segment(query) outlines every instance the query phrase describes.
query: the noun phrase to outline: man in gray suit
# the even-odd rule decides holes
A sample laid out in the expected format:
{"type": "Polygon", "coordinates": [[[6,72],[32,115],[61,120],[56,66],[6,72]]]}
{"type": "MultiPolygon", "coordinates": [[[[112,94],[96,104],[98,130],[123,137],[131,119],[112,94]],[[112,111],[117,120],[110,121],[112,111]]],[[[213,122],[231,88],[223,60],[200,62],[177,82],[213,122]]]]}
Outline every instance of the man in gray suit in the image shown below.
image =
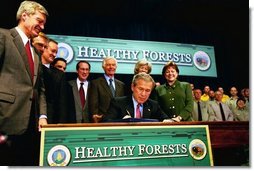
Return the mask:
{"type": "Polygon", "coordinates": [[[89,98],[88,90],[90,86],[89,81],[86,79],[89,77],[90,71],[91,66],[90,66],[89,62],[82,60],[84,61],[79,61],[76,66],[77,75],[78,75],[77,79],[69,81],[69,85],[71,86],[71,91],[72,91],[71,95],[73,95],[73,100],[75,108],[75,112],[71,112],[72,116],[70,116],[70,122],[80,123],[85,122],[91,122],[91,120],[90,116],[88,112],[88,96],[89,98]],[[79,91],[83,91],[85,99],[84,106],[82,106],[82,103],[79,91]],[[83,87],[83,89],[81,89],[81,88],[81,83],[83,87]]]}
{"type": "Polygon", "coordinates": [[[201,100],[202,92],[200,89],[194,89],[193,92],[194,98],[192,116],[192,120],[197,121],[214,121],[215,115],[211,107],[210,106],[208,101],[203,101],[201,100]],[[199,113],[199,105],[200,107],[200,116],[199,113]]]}
{"type": "Polygon", "coordinates": [[[89,112],[91,113],[93,121],[94,122],[96,123],[101,121],[103,117],[103,115],[106,115],[110,104],[111,99],[114,97],[124,96],[125,92],[125,85],[122,81],[115,79],[115,74],[117,66],[117,60],[113,57],[105,57],[103,61],[102,66],[104,70],[104,76],[98,78],[92,81],[91,82],[90,95],[88,99],[89,99],[89,112]]]}
{"type": "Polygon", "coordinates": [[[215,114],[215,118],[214,121],[233,121],[233,114],[231,110],[230,109],[227,104],[223,103],[222,100],[223,95],[221,91],[216,91],[215,94],[215,101],[210,102],[210,105],[215,114]]]}
{"type": "Polygon", "coordinates": [[[32,38],[38,36],[39,32],[43,30],[48,14],[47,10],[41,5],[36,2],[30,1],[25,1],[21,3],[17,13],[18,26],[9,30],[5,29],[0,29],[0,132],[3,134],[7,134],[8,138],[6,144],[0,144],[0,165],[38,165],[39,153],[39,138],[38,128],[47,123],[46,106],[44,91],[44,86],[42,77],[40,60],[30,42],[32,38]]]}

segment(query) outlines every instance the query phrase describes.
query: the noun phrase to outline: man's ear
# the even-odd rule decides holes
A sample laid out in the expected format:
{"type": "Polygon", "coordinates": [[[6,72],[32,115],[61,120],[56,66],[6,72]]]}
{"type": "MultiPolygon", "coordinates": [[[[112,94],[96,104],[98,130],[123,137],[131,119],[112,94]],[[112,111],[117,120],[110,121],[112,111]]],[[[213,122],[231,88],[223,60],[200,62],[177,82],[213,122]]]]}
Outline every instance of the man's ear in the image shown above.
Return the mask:
{"type": "Polygon", "coordinates": [[[133,91],[135,86],[134,85],[132,82],[131,87],[132,92],[133,91]]]}
{"type": "Polygon", "coordinates": [[[29,15],[25,12],[23,12],[21,16],[21,20],[24,21],[25,21],[28,16],[29,15]]]}

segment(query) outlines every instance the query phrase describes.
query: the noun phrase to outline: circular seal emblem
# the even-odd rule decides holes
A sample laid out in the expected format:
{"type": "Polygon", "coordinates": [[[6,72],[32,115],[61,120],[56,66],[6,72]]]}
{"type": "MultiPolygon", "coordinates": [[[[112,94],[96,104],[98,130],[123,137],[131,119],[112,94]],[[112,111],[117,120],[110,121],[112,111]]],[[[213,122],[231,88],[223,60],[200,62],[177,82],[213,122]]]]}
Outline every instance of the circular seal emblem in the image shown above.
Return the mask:
{"type": "Polygon", "coordinates": [[[69,149],[66,146],[62,145],[57,145],[53,147],[49,150],[47,157],[48,164],[51,166],[67,166],[69,164],[71,156],[70,153],[69,149]]]}
{"type": "Polygon", "coordinates": [[[204,71],[202,70],[207,70],[210,66],[211,65],[211,61],[209,56],[206,52],[202,51],[198,51],[194,54],[193,58],[194,64],[198,69],[204,71]]]}
{"type": "Polygon", "coordinates": [[[74,53],[72,47],[68,44],[64,43],[60,42],[62,43],[58,43],[58,52],[56,57],[60,57],[65,59],[67,62],[68,63],[73,59],[73,55],[74,53]]]}
{"type": "Polygon", "coordinates": [[[190,154],[193,158],[197,160],[201,160],[206,156],[207,150],[205,143],[201,140],[199,139],[195,139],[191,141],[189,145],[189,150],[190,154]]]}

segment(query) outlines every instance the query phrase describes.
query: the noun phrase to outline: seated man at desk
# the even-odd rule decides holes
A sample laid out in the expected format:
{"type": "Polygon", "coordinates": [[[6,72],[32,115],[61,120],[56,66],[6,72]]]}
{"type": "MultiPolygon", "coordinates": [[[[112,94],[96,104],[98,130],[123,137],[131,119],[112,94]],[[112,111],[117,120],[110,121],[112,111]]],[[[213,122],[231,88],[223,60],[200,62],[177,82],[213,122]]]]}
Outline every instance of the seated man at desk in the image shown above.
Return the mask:
{"type": "Polygon", "coordinates": [[[132,118],[136,118],[141,119],[140,122],[143,119],[155,119],[159,121],[163,121],[165,119],[169,119],[167,115],[162,111],[159,105],[156,101],[149,99],[152,90],[155,85],[155,83],[152,77],[148,74],[142,73],[138,73],[140,74],[134,75],[131,86],[132,94],[133,95],[128,96],[116,97],[111,100],[109,109],[108,110],[107,114],[103,120],[107,122],[124,119],[132,118]]]}

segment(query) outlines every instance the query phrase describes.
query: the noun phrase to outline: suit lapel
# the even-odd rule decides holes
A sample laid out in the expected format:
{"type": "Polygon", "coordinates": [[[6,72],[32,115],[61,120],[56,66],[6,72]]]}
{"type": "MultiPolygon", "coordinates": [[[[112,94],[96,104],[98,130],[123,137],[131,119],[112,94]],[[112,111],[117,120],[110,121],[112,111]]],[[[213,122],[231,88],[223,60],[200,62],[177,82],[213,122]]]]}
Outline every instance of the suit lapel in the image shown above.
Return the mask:
{"type": "Polygon", "coordinates": [[[116,96],[119,96],[119,91],[117,90],[120,90],[120,86],[118,80],[115,79],[115,92],[116,96]]]}
{"type": "MultiPolygon", "coordinates": [[[[34,80],[33,78],[34,85],[38,77],[39,63],[40,63],[39,58],[39,57],[35,52],[34,48],[33,47],[34,61],[34,80]]],[[[30,69],[29,70],[30,72],[30,69]]]]}
{"type": "Polygon", "coordinates": [[[103,76],[100,81],[101,83],[101,85],[111,97],[113,97],[112,93],[106,80],[103,76]]]}
{"type": "Polygon", "coordinates": [[[143,118],[150,118],[151,114],[151,107],[148,101],[144,103],[143,106],[143,118]]]}
{"type": "Polygon", "coordinates": [[[81,106],[81,102],[79,96],[80,98],[78,89],[77,85],[76,80],[72,80],[71,82],[70,80],[70,84],[72,88],[73,93],[75,100],[76,101],[77,101],[80,108],[83,108],[81,106]]]}
{"type": "Polygon", "coordinates": [[[127,101],[126,108],[126,114],[131,115],[132,118],[134,118],[134,109],[132,97],[131,95],[130,98],[129,96],[127,101]]]}
{"type": "Polygon", "coordinates": [[[28,73],[30,78],[31,78],[31,82],[32,81],[30,69],[27,55],[25,49],[24,45],[20,36],[16,30],[15,28],[14,28],[10,30],[11,34],[14,38],[13,41],[17,48],[21,56],[24,63],[26,69],[28,73]]]}

